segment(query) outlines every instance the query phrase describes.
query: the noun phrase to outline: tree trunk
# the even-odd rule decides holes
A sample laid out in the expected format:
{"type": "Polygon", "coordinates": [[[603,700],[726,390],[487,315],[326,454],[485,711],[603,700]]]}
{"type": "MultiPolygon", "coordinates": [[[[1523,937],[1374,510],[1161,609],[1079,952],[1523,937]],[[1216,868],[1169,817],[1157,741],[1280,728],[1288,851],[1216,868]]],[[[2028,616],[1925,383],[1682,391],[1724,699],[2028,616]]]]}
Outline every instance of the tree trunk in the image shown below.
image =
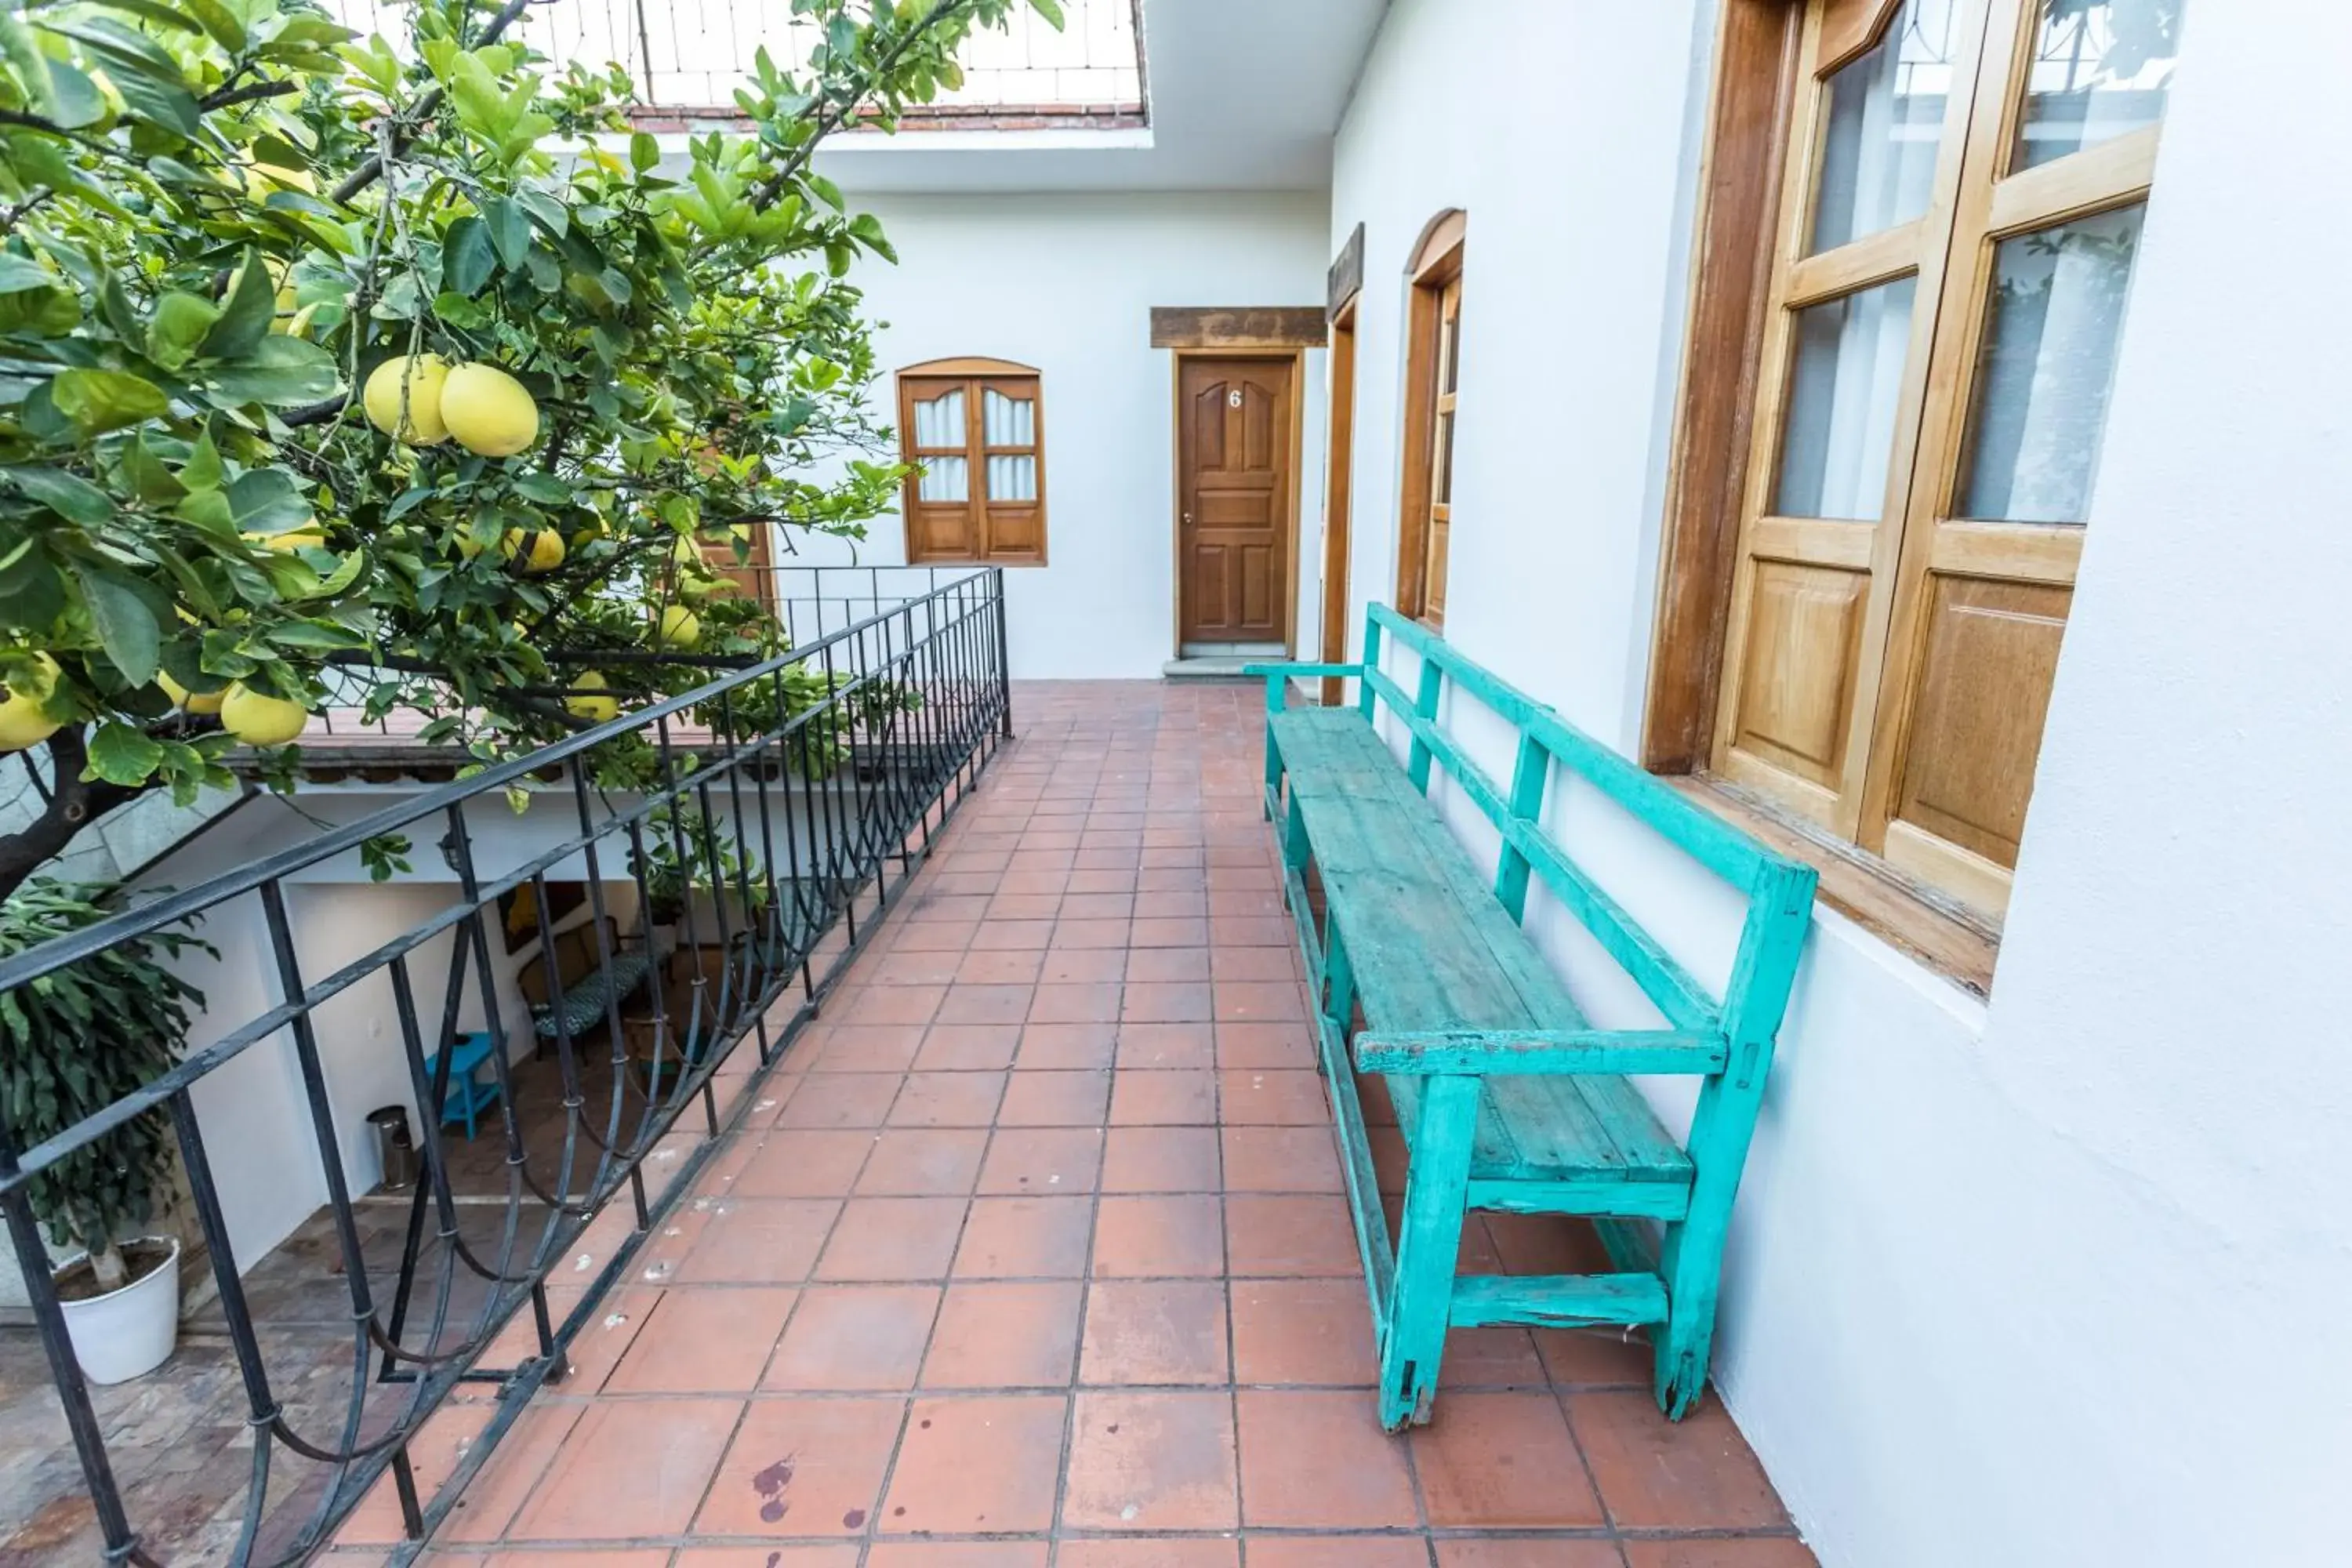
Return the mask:
{"type": "Polygon", "coordinates": [[[110,1242],[101,1248],[91,1249],[89,1257],[96,1286],[101,1293],[121,1289],[128,1283],[127,1266],[120,1245],[110,1242]]]}
{"type": "Polygon", "coordinates": [[[87,761],[86,736],[79,727],[58,730],[47,742],[51,770],[48,796],[42,814],[14,833],[0,836],[0,900],[61,853],[82,829],[110,812],[146,793],[146,787],[131,787],[81,778],[87,761]]]}

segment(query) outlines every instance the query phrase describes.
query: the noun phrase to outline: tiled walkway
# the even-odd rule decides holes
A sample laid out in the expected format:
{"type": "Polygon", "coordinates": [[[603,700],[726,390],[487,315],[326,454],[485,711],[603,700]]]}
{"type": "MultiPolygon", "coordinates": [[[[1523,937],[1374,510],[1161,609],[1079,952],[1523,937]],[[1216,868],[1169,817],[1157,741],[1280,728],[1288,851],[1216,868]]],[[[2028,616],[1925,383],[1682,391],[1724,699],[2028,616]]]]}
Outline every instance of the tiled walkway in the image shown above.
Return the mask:
{"type": "MultiPolygon", "coordinates": [[[[1369,1322],[1269,837],[1260,816],[1256,689],[1136,683],[1024,687],[1015,696],[1020,742],[1000,757],[911,896],[748,1120],[577,1356],[573,1376],[540,1395],[437,1539],[432,1563],[655,1568],[1796,1568],[1812,1562],[1737,1430],[1714,1400],[1677,1428],[1652,1405],[1646,1352],[1612,1333],[1492,1330],[1454,1336],[1434,1424],[1402,1439],[1375,1422],[1369,1322]]],[[[1482,1265],[1538,1273],[1587,1264],[1591,1241],[1566,1222],[1494,1219],[1470,1232],[1482,1265]]],[[[1400,1146],[1381,1131],[1391,1181],[1400,1146]]]]}

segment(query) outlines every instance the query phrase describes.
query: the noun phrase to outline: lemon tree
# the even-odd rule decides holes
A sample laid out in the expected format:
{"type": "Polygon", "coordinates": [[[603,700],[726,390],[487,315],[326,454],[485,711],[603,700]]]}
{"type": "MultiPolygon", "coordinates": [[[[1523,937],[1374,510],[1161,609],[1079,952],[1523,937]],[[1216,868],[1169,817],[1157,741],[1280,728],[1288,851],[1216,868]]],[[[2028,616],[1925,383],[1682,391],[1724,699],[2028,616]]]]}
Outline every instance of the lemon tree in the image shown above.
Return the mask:
{"type": "MultiPolygon", "coordinates": [[[[554,68],[508,36],[523,0],[416,0],[404,45],[354,36],[303,0],[0,0],[0,749],[47,767],[47,810],[0,843],[0,892],[16,886],[92,818],[145,790],[226,783],[223,756],[241,743],[273,749],[271,776],[291,783],[302,716],[330,700],[441,710],[426,735],[486,759],[524,749],[708,672],[610,657],[616,650],[766,653],[778,635],[754,603],[713,593],[700,554],[753,524],[855,534],[889,502],[900,475],[868,399],[874,350],[849,268],[859,253],[890,255],[881,229],[810,166],[823,138],[847,126],[880,126],[958,80],[957,49],[1025,0],[790,0],[814,45],[793,71],[761,55],[734,97],[748,129],[666,147],[629,127],[630,82],[619,68],[554,68]]],[[[1058,25],[1052,0],[1024,2],[1058,25]]]]}

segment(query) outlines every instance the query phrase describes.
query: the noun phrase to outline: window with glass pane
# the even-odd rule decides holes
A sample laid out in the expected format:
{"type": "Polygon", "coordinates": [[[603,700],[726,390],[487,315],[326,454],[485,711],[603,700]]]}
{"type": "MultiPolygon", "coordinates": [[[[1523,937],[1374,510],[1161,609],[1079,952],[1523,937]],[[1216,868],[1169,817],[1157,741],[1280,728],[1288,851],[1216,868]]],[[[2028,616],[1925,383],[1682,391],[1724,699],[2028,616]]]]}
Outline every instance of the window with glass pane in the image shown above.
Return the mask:
{"type": "Polygon", "coordinates": [[[2025,98],[2013,157],[2014,167],[2025,169],[2161,121],[2178,55],[2180,26],[2187,0],[2036,0],[2038,17],[2032,37],[2025,98]]]}
{"type": "Polygon", "coordinates": [[[1796,313],[1794,355],[1773,510],[1780,516],[1876,521],[1883,511],[1911,321],[1916,280],[1908,277],[1802,309],[1796,313]]]}
{"type": "Polygon", "coordinates": [[[2079,524],[2087,512],[2114,374],[2125,306],[2144,209],[2136,205],[2004,240],[1997,247],[1977,365],[1957,512],[1970,519],[2079,524]]]}
{"type": "Polygon", "coordinates": [[[1041,401],[1037,375],[1025,367],[988,360],[936,361],[901,373],[899,384],[906,460],[918,469],[908,480],[904,509],[909,563],[988,562],[1004,563],[1042,563],[1045,557],[1041,401]]]}
{"type": "Polygon", "coordinates": [[[1825,86],[1828,102],[1815,194],[1810,251],[1826,251],[1918,217],[1928,206],[1943,125],[1953,91],[1952,53],[1955,0],[1906,0],[1875,47],[1833,73],[1825,86]]]}
{"type": "MultiPolygon", "coordinates": [[[[1790,46],[1801,50],[1784,147],[1811,171],[1811,201],[1779,215],[1765,298],[1749,302],[1765,356],[1726,374],[1718,344],[1687,382],[1685,431],[1725,427],[1725,387],[1752,384],[1738,553],[1727,589],[1690,598],[1661,629],[1688,637],[1719,603],[1714,667],[1681,658],[1661,701],[1675,760],[1689,757],[1694,717],[1712,722],[1703,765],[1739,795],[1848,844],[1937,895],[1924,903],[1996,928],[2007,900],[2095,483],[2135,264],[2186,0],[1808,0],[1798,31],[1740,35],[1740,91],[1779,90],[1790,46]],[[2095,145],[2105,150],[2029,178],[2021,172],[2095,145]]],[[[1744,166],[1743,202],[1768,201],[1791,172],[1759,155],[1756,124],[1746,121],[1711,151],[1718,172],[1744,166]]],[[[1755,250],[1733,244],[1701,281],[1715,314],[1756,276],[1755,250]]],[[[1676,548],[1702,548],[1720,513],[1676,512],[1676,548]]]]}

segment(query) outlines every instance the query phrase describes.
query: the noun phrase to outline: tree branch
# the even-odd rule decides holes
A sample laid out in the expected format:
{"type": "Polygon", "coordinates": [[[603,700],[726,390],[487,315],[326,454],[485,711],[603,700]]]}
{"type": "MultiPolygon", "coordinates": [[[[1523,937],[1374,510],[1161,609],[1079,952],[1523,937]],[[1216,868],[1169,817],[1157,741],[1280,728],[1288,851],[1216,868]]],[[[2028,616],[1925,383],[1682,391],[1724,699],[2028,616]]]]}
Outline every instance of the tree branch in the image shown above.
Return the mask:
{"type": "Polygon", "coordinates": [[[288,79],[249,83],[240,87],[221,89],[199,100],[199,110],[207,112],[247,102],[296,93],[301,90],[299,83],[288,79]]]}
{"type": "Polygon", "coordinates": [[[149,786],[124,786],[81,777],[87,760],[86,732],[79,725],[58,730],[47,742],[51,768],[50,793],[41,814],[15,833],[0,836],[0,899],[4,899],[36,871],[64,850],[83,829],[109,813],[148,792],[149,786]]]}
{"type": "MultiPolygon", "coordinates": [[[[790,153],[782,166],[754,192],[751,202],[755,209],[763,209],[778,199],[792,179],[805,168],[823,143],[863,98],[867,88],[861,86],[856,92],[845,96],[840,103],[825,106],[816,117],[817,132],[799,149],[790,153]]],[[[870,80],[885,80],[911,45],[963,6],[969,0],[937,0],[931,10],[889,49],[877,64],[870,80]]]]}
{"type": "MultiPolygon", "coordinates": [[[[383,154],[372,155],[331,192],[330,198],[337,205],[345,205],[385,173],[383,154]]],[[[393,132],[394,150],[404,148],[415,134],[414,122],[428,117],[437,109],[445,95],[437,85],[418,97],[393,132]]],[[[507,0],[471,47],[478,47],[496,43],[509,27],[523,15],[531,0],[507,0]]]]}

